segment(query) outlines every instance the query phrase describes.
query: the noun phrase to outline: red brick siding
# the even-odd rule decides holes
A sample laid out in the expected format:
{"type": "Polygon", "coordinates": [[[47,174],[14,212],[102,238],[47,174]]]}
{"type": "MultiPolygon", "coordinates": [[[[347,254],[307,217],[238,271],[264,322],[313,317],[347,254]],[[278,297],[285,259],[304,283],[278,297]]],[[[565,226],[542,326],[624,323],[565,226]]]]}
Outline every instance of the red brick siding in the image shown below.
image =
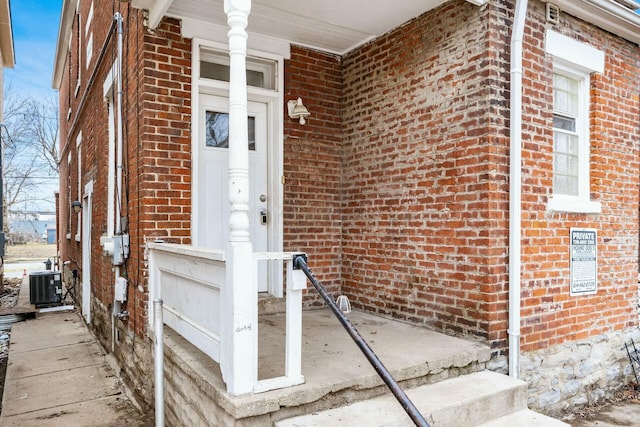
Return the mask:
{"type": "Polygon", "coordinates": [[[129,61],[129,73],[135,77],[135,83],[128,86],[126,105],[129,113],[128,127],[129,131],[128,145],[130,176],[128,183],[129,194],[128,213],[131,224],[131,256],[129,260],[129,276],[134,288],[142,288],[144,292],[135,291],[127,306],[133,316],[136,333],[142,335],[146,324],[148,294],[144,256],[144,245],[148,240],[161,239],[172,243],[191,244],[191,42],[180,37],[179,21],[171,19],[164,19],[155,34],[138,34],[142,56],[137,55],[131,49],[129,61]]]}
{"type": "MultiPolygon", "coordinates": [[[[495,0],[481,9],[462,0],[448,3],[341,57],[294,46],[285,65],[285,101],[301,97],[312,114],[304,126],[288,118],[285,105],[284,136],[284,249],[308,252],[310,265],[332,293],[346,292],[358,308],[452,332],[481,336],[499,352],[506,348],[508,274],[509,126],[509,45],[513,2],[495,0]]],[[[606,73],[592,77],[591,196],[603,204],[602,215],[550,214],[546,208],[552,181],[551,82],[553,60],[544,53],[544,3],[530,2],[525,35],[523,132],[522,343],[526,351],[636,325],[638,242],[638,139],[640,59],[637,47],[564,14],[558,31],[604,50],[606,57],[606,73]],[[597,296],[569,297],[569,229],[573,227],[597,228],[599,233],[599,290],[597,296]]],[[[160,238],[177,243],[190,244],[191,190],[191,72],[190,41],[181,39],[178,20],[166,19],[154,34],[145,32],[142,13],[125,14],[125,191],[128,202],[123,204],[131,232],[131,255],[125,270],[129,278],[128,327],[144,337],[147,291],[143,246],[146,239],[160,238]]],[[[98,238],[106,232],[107,114],[101,87],[116,56],[113,39],[82,111],[76,111],[86,86],[75,97],[72,71],[66,75],[61,88],[61,141],[68,143],[62,152],[61,175],[71,174],[71,195],[63,177],[60,194],[60,246],[64,256],[81,265],[80,243],[65,239],[67,200],[77,200],[75,137],[82,130],[83,184],[95,179],[92,242],[93,293],[108,307],[114,299],[111,259],[102,255],[98,238]],[[64,119],[69,103],[73,113],[69,122],[64,119]],[[66,157],[71,150],[73,162],[67,171],[66,157]]],[[[94,10],[94,51],[102,45],[112,21],[111,11],[94,10]]],[[[320,304],[312,290],[306,304],[320,304]]],[[[76,230],[74,215],[71,234],[76,230]]]]}
{"type": "MultiPolygon", "coordinates": [[[[341,232],[340,209],[341,165],[341,62],[339,57],[298,47],[291,46],[291,60],[286,61],[285,68],[284,171],[285,178],[284,193],[284,251],[306,251],[309,256],[309,265],[322,283],[335,295],[340,291],[340,236],[341,232]],[[286,101],[300,97],[311,113],[306,125],[301,125],[296,121],[289,118],[286,109],[286,101]]],[[[311,289],[306,304],[319,304],[317,293],[311,289]]]]}
{"type": "Polygon", "coordinates": [[[507,61],[494,53],[506,47],[504,30],[487,28],[485,24],[493,6],[480,13],[476,7],[464,2],[452,2],[408,23],[346,56],[344,66],[343,241],[343,291],[351,296],[354,305],[377,313],[456,332],[478,335],[494,340],[504,338],[507,282],[507,211],[508,170],[506,126],[508,115],[503,85],[507,61]]]}
{"type": "MultiPolygon", "coordinates": [[[[509,30],[513,13],[510,2],[492,2],[483,11],[462,2],[451,2],[354,51],[344,58],[344,106],[342,291],[350,295],[356,307],[454,332],[483,336],[498,350],[506,347],[508,272],[508,210],[509,30]]],[[[636,325],[638,228],[638,48],[566,15],[558,31],[604,50],[607,63],[604,75],[594,77],[592,85],[592,154],[591,158],[592,198],[603,202],[603,215],[549,214],[546,208],[552,185],[552,59],[544,53],[545,20],[543,3],[533,3],[528,15],[524,51],[522,315],[523,350],[530,350],[636,325]],[[599,293],[591,297],[569,297],[569,228],[586,227],[599,229],[599,293]]]]}
{"type": "Polygon", "coordinates": [[[602,213],[595,215],[546,212],[546,204],[552,193],[552,80],[553,58],[544,53],[545,12],[543,4],[533,3],[528,16],[529,24],[525,35],[523,189],[522,343],[524,351],[544,348],[570,340],[581,339],[637,325],[638,208],[639,169],[638,144],[640,137],[637,118],[640,114],[638,91],[640,84],[640,55],[638,47],[565,14],[559,26],[549,28],[602,50],[605,54],[605,74],[593,74],[591,84],[591,163],[591,199],[602,203],[602,213]],[[571,227],[598,229],[598,291],[596,295],[569,297],[569,232],[571,227]]]}
{"type": "MultiPolygon", "coordinates": [[[[122,10],[124,18],[123,97],[123,137],[124,145],[122,215],[126,217],[130,234],[130,256],[122,271],[129,278],[128,301],[122,306],[131,314],[127,325],[140,336],[144,336],[147,316],[147,290],[144,248],[145,240],[160,238],[177,243],[190,243],[191,181],[190,97],[191,43],[180,38],[179,23],[174,20],[165,20],[153,35],[145,32],[142,13],[126,7],[122,10]]],[[[113,302],[114,273],[111,256],[103,256],[99,238],[107,233],[108,119],[108,112],[103,93],[103,84],[116,59],[116,36],[112,34],[101,64],[97,64],[98,56],[96,49],[104,43],[113,21],[113,13],[97,8],[94,13],[91,29],[94,33],[94,55],[88,71],[83,67],[82,85],[77,97],[71,90],[72,114],[68,122],[63,115],[61,126],[61,138],[64,148],[61,155],[61,213],[59,220],[62,232],[61,249],[63,260],[71,260],[70,269],[78,269],[81,278],[82,257],[81,243],[75,241],[76,219],[72,214],[71,240],[66,240],[67,200],[81,200],[82,195],[77,194],[77,168],[76,135],[82,131],[82,189],[88,181],[94,180],[92,220],[92,295],[109,308],[113,302]],[[86,90],[88,81],[96,65],[100,65],[91,86],[86,90]],[[70,176],[71,195],[67,194],[66,176],[70,176]],[[67,153],[72,155],[72,164],[67,171],[67,153]],[[85,100],[82,111],[77,111],[84,96],[85,100]]],[[[110,339],[108,325],[99,325],[96,333],[107,343],[110,339]]],[[[68,91],[61,90],[60,107],[65,110],[69,100],[68,91]]],[[[66,88],[74,73],[66,73],[61,88],[66,88]]]]}

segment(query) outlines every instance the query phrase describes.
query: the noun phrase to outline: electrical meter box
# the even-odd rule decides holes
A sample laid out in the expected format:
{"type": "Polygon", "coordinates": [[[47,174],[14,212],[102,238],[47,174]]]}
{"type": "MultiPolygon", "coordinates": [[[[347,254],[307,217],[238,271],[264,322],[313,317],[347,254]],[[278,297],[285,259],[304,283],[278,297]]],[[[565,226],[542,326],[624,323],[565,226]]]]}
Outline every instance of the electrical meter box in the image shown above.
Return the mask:
{"type": "Polygon", "coordinates": [[[34,272],[29,275],[30,295],[30,303],[37,307],[42,306],[48,306],[60,304],[62,300],[62,289],[61,272],[43,271],[41,272],[34,272]]]}

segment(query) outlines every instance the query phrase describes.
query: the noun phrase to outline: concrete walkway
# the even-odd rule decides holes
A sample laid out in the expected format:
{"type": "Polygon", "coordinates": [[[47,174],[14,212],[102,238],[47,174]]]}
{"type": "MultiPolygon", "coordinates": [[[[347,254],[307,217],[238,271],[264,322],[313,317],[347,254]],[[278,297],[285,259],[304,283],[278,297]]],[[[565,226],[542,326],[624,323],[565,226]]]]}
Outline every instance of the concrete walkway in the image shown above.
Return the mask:
{"type": "MultiPolygon", "coordinates": [[[[105,354],[88,330],[83,320],[76,310],[37,313],[36,318],[17,323],[12,326],[8,363],[0,425],[4,427],[15,426],[152,426],[154,421],[145,419],[125,394],[122,385],[107,361],[105,354]]],[[[23,285],[20,295],[28,294],[23,285]]]]}

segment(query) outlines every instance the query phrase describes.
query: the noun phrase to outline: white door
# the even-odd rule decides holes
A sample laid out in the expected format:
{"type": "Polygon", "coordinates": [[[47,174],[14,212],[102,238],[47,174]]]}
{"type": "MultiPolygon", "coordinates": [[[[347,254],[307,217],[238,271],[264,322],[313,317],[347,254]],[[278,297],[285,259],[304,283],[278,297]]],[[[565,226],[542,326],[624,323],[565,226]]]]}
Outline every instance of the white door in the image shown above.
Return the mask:
{"type": "MultiPolygon", "coordinates": [[[[226,249],[229,233],[229,215],[230,207],[228,197],[228,117],[228,98],[219,96],[200,94],[199,111],[198,173],[197,208],[197,245],[215,249],[226,249]]],[[[269,213],[267,209],[269,197],[268,190],[268,151],[267,104],[249,101],[248,106],[248,135],[250,190],[249,211],[250,233],[254,252],[266,252],[268,248],[268,229],[269,213]]],[[[268,290],[267,264],[261,261],[258,268],[258,284],[260,293],[268,290]]]]}
{"type": "Polygon", "coordinates": [[[92,209],[92,182],[85,187],[85,195],[83,199],[82,214],[82,233],[81,237],[82,241],[82,301],[81,305],[82,313],[87,323],[91,323],[91,316],[90,312],[91,302],[91,235],[92,209]]]}

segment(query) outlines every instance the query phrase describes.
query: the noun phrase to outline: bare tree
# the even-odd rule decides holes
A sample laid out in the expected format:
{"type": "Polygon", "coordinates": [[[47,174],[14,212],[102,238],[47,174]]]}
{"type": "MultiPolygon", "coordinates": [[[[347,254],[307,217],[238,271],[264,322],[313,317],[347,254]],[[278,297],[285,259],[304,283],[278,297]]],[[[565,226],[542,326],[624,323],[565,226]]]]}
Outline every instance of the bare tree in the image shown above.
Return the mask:
{"type": "Polygon", "coordinates": [[[30,99],[26,105],[26,112],[24,116],[25,122],[27,129],[27,136],[29,141],[38,152],[41,160],[49,166],[49,172],[57,177],[59,173],[58,142],[59,133],[58,110],[58,105],[56,97],[50,97],[43,100],[30,99]]]}
{"type": "Polygon", "coordinates": [[[42,201],[53,202],[53,192],[50,196],[42,192],[43,186],[56,182],[58,178],[58,108],[54,98],[44,100],[24,97],[12,91],[10,86],[5,89],[4,126],[0,131],[3,151],[3,195],[5,212],[36,210],[42,201]]]}

